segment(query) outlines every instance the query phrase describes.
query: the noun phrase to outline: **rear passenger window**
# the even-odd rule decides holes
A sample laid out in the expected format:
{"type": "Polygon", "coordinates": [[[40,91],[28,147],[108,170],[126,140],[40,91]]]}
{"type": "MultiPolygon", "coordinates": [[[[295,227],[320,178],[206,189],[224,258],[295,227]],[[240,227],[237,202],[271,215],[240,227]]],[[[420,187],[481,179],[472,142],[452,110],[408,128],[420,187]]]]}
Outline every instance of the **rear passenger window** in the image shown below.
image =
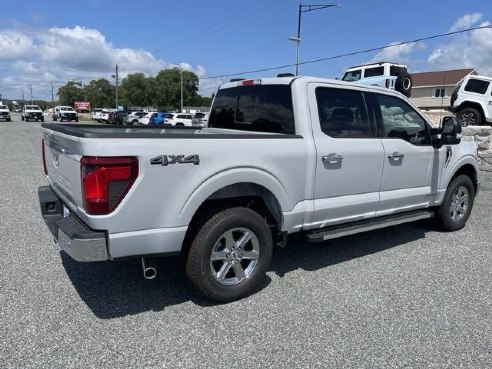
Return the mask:
{"type": "Polygon", "coordinates": [[[469,79],[464,89],[465,91],[477,93],[481,94],[485,94],[488,88],[490,83],[489,82],[475,79],[469,79]]]}
{"type": "Polygon", "coordinates": [[[401,99],[392,96],[384,95],[376,95],[381,116],[382,129],[382,138],[386,138],[401,139],[409,142],[415,145],[422,145],[429,144],[430,140],[427,131],[427,125],[425,121],[411,106],[401,99]]]}
{"type": "Polygon", "coordinates": [[[380,67],[369,68],[365,69],[364,76],[366,78],[371,77],[380,76],[384,75],[384,67],[380,67]]]}
{"type": "Polygon", "coordinates": [[[241,86],[223,89],[219,90],[215,98],[210,115],[208,127],[223,128],[247,131],[254,131],[276,133],[294,134],[295,132],[291,89],[289,85],[254,85],[252,86],[241,86]]]}
{"type": "Polygon", "coordinates": [[[365,138],[374,137],[369,124],[368,116],[363,95],[361,91],[345,89],[318,87],[316,90],[316,95],[320,125],[323,132],[330,137],[339,138],[365,138]]]}

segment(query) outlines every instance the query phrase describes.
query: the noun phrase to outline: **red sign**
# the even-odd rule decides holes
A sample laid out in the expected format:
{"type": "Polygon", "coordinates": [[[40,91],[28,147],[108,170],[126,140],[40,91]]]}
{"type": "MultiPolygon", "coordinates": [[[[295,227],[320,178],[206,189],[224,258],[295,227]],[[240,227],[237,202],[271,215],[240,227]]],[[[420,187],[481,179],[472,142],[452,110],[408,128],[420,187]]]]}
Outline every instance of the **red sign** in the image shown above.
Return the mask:
{"type": "Polygon", "coordinates": [[[91,106],[89,102],[82,102],[76,101],[75,103],[74,101],[74,106],[75,110],[85,110],[89,111],[91,110],[91,106]]]}

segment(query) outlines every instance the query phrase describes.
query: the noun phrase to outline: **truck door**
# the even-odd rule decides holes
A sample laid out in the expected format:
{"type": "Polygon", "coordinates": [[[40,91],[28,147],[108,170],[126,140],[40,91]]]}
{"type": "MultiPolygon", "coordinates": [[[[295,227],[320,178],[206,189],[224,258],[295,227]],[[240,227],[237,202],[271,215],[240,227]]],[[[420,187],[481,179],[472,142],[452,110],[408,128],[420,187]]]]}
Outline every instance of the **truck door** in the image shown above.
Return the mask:
{"type": "Polygon", "coordinates": [[[316,148],[316,167],[314,197],[314,213],[312,224],[305,228],[317,228],[353,220],[358,220],[375,216],[379,201],[379,191],[383,167],[383,149],[381,141],[377,136],[375,125],[372,118],[373,114],[368,109],[363,92],[346,86],[335,86],[323,84],[312,84],[308,86],[313,135],[316,148]]]}
{"type": "Polygon", "coordinates": [[[380,194],[380,204],[376,215],[384,215],[406,210],[421,208],[428,206],[436,191],[439,166],[439,160],[440,152],[431,145],[429,126],[425,119],[407,102],[395,96],[380,94],[372,94],[376,116],[380,131],[380,135],[384,150],[384,163],[380,194]]]}

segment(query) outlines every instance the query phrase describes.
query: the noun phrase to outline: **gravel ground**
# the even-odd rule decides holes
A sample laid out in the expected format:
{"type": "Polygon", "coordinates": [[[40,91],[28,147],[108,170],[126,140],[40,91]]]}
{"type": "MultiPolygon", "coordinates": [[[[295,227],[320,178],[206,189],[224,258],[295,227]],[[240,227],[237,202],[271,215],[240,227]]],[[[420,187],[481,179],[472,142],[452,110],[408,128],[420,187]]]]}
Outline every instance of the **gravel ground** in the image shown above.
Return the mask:
{"type": "Polygon", "coordinates": [[[491,247],[492,211],[492,173],[483,173],[481,192],[467,226],[457,233],[440,233],[425,222],[421,222],[344,238],[318,245],[307,244],[301,237],[295,237],[286,249],[276,249],[271,267],[259,292],[238,302],[212,306],[189,290],[176,259],[158,260],[159,276],[153,282],[142,279],[139,260],[85,264],[75,262],[57,251],[38,210],[37,187],[45,184],[40,155],[40,123],[9,122],[0,122],[0,166],[1,170],[0,215],[0,367],[66,368],[71,367],[95,368],[110,367],[231,368],[492,368],[492,251],[491,247]]]}

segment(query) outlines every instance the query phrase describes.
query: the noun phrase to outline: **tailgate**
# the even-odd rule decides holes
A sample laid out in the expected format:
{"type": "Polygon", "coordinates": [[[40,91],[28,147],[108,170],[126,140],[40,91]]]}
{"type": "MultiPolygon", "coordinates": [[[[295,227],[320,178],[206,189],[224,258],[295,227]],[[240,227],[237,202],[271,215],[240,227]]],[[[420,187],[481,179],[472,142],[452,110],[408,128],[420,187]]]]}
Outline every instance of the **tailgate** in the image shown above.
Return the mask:
{"type": "Polygon", "coordinates": [[[49,181],[53,189],[74,212],[79,208],[83,208],[81,186],[80,157],[81,159],[80,138],[49,130],[45,130],[44,135],[44,150],[46,169],[47,169],[49,181]]]}

